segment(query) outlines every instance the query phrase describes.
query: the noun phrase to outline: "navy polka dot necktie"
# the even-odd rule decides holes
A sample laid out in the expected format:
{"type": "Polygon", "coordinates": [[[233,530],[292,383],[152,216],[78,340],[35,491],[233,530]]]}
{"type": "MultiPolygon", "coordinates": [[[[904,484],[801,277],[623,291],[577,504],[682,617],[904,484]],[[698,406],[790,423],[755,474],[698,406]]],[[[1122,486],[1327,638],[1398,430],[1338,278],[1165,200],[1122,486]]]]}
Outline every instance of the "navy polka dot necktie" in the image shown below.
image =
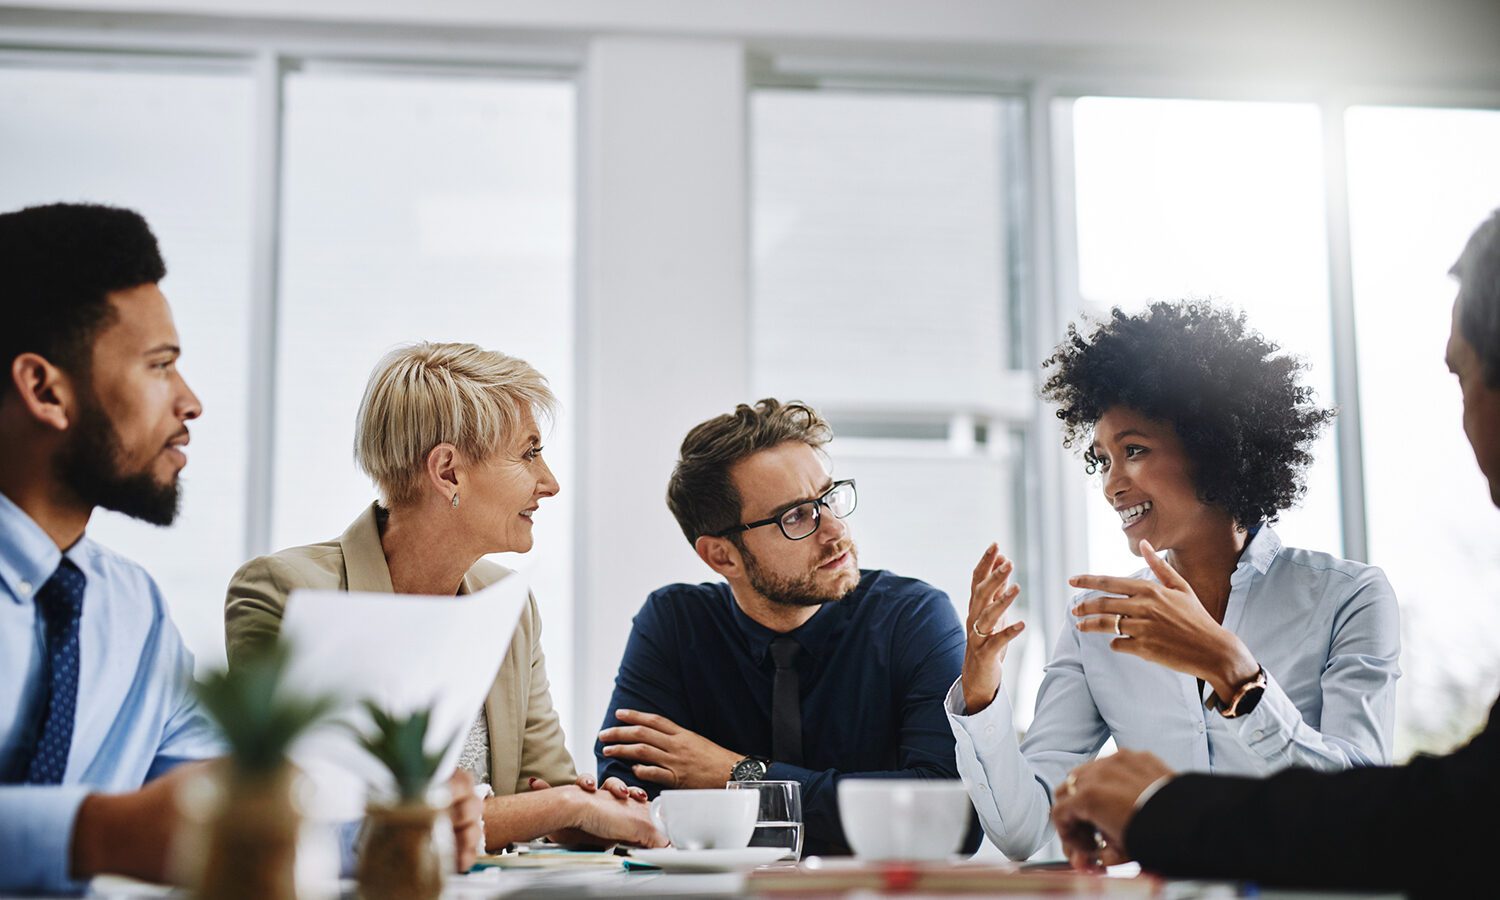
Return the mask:
{"type": "Polygon", "coordinates": [[[86,579],[76,565],[65,557],[57,570],[36,594],[37,609],[44,621],[47,659],[48,689],[46,705],[33,754],[22,779],[25,784],[48,785],[60,784],[66,768],[72,740],[79,682],[80,655],[79,626],[86,579]]]}

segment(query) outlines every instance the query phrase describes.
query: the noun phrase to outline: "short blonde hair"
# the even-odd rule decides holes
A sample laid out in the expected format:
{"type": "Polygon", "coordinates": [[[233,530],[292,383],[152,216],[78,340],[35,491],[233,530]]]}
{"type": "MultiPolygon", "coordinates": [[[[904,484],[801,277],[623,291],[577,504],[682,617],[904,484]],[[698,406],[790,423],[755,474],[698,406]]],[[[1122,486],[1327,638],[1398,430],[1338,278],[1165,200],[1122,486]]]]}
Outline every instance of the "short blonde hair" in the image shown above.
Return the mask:
{"type": "Polygon", "coordinates": [[[417,496],[428,453],[439,443],[452,443],[468,461],[483,462],[515,435],[528,411],[536,418],[551,418],[556,402],[544,376],[523,360],[466,343],[422,342],[399,347],[385,355],[373,370],[357,413],[354,458],[356,465],[376,483],[386,507],[411,501],[417,496]]]}

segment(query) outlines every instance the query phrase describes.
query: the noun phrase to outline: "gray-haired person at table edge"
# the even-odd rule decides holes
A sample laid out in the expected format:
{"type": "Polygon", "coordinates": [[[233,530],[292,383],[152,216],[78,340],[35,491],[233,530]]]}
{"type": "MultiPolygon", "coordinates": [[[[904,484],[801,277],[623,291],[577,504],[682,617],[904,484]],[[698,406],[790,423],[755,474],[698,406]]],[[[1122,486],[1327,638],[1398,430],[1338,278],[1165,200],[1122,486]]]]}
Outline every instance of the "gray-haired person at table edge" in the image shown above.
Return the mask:
{"type": "MultiPolygon", "coordinates": [[[[0,891],[80,892],[94,875],[115,874],[160,881],[169,876],[168,850],[181,823],[175,793],[202,767],[185,764],[220,754],[219,736],[190,693],[193,662],[157,586],[145,569],[91,540],[84,531],[99,506],[161,526],[176,519],[189,428],[203,408],[176,366],[182,351],[169,305],[158,286],[166,271],[155,238],[143,218],[130,210],[92,205],[57,204],[0,215],[0,268],[5,274],[0,352],[7,373],[0,394],[0,891]]],[[[457,799],[451,810],[460,866],[470,864],[479,832],[479,804],[471,796],[457,799]]],[[[457,793],[473,786],[462,774],[449,783],[457,793]]]]}
{"type": "Polygon", "coordinates": [[[1006,626],[1001,618],[1017,594],[1011,564],[990,547],[974,572],[964,673],[947,698],[963,778],[991,839],[1012,859],[1032,855],[1052,833],[1049,812],[1056,786],[1070,769],[1093,756],[1111,736],[1120,748],[1152,750],[1180,769],[1259,776],[1294,765],[1330,770],[1387,763],[1392,751],[1400,624],[1394,592],[1379,568],[1283,545],[1270,523],[1301,494],[1310,445],[1333,412],[1315,407],[1297,377],[1303,365],[1248,327],[1244,316],[1206,303],[1156,303],[1135,316],[1118,311],[1086,336],[1073,327],[1050,361],[1044,396],[1058,404],[1067,447],[1084,440],[1088,470],[1100,472],[1105,500],[1120,517],[1126,543],[1149,564],[1129,578],[1078,575],[1069,583],[1088,592],[1074,599],[1046,668],[1033,721],[1019,743],[999,664],[1021,624],[1006,626]]]}
{"type": "MultiPolygon", "coordinates": [[[[1418,756],[1405,766],[1332,773],[1293,769],[1262,780],[1181,773],[1151,753],[1128,751],[1075,768],[1059,789],[1052,816],[1071,860],[1083,870],[1135,857],[1145,869],[1169,876],[1250,880],[1273,885],[1403,891],[1420,898],[1488,895],[1494,876],[1493,854],[1500,831],[1500,705],[1496,702],[1481,733],[1446,757],[1418,756]]],[[[1500,213],[1498,209],[1474,233],[1451,272],[1460,281],[1446,353],[1447,367],[1457,376],[1462,396],[1462,423],[1494,504],[1500,505],[1500,213]]],[[[1373,489],[1405,492],[1411,486],[1391,484],[1373,489]]]]}
{"type": "MultiPolygon", "coordinates": [[[[862,570],[848,520],[858,503],[853,480],[834,480],[824,446],[833,436],[827,421],[805,404],[765,399],[701,423],[686,435],[668,487],[668,506],[697,554],[723,581],[698,585],[673,584],[653,592],[635,617],[596,749],[601,774],[649,788],[721,788],[729,781],[792,780],[801,784],[805,854],[848,854],[837,804],[838,784],[845,778],[956,778],[953,742],[942,717],[941,696],[960,668],[964,638],[951,603],[942,590],[884,570],[862,570]]],[[[982,839],[976,823],[964,845],[972,853],[982,839]]]]}
{"type": "MultiPolygon", "coordinates": [[[[377,485],[383,500],[364,509],[339,538],[250,560],[236,572],[226,593],[225,626],[230,665],[276,638],[289,593],[299,588],[436,595],[470,594],[499,580],[508,570],[481,557],[492,552],[525,552],[533,548],[533,515],[560,487],[543,458],[538,418],[549,415],[555,402],[544,377],[524,361],[468,343],[419,343],[392,350],[374,367],[356,421],[355,460],[377,485]]],[[[485,839],[489,850],[547,835],[570,843],[662,845],[664,841],[649,820],[644,792],[612,779],[597,787],[593,775],[576,776],[550,696],[541,643],[541,621],[534,596],[524,610],[509,647],[495,647],[505,657],[483,707],[468,734],[459,764],[495,792],[484,804],[485,839]]],[[[399,638],[380,650],[399,658],[399,638]]],[[[466,640],[493,640],[486,635],[465,635],[466,640]]]]}

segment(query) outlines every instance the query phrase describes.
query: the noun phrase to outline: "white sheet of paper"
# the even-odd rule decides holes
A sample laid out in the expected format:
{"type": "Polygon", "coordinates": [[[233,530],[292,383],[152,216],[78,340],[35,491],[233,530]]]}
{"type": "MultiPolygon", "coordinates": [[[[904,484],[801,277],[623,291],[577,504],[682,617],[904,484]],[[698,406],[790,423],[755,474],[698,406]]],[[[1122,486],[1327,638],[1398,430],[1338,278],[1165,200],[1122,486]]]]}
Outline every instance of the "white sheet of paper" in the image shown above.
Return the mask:
{"type": "Polygon", "coordinates": [[[342,703],[331,720],[312,730],[292,747],[291,756],[310,778],[313,788],[305,812],[314,819],[337,821],[361,819],[369,792],[391,790],[395,781],[386,768],[360,746],[352,728],[368,733],[372,723],[359,701],[369,700],[398,716],[434,704],[426,745],[429,753],[444,748],[443,762],[433,783],[445,782],[455,769],[464,739],[480,711],[511,642],[528,595],[527,579],[514,572],[480,592],[459,596],[432,596],[299,590],[290,594],[280,636],[292,650],[285,682],[289,690],[308,695],[334,694],[342,703]]]}

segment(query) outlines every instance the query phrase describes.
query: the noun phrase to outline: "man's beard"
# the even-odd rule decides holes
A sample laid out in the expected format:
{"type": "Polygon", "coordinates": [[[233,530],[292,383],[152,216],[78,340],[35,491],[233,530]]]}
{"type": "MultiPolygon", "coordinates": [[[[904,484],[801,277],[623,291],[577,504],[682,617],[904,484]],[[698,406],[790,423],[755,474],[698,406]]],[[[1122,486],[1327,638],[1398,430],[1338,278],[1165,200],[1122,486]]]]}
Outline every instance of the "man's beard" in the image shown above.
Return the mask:
{"type": "Polygon", "coordinates": [[[181,489],[176,478],[166,485],[155,481],[149,469],[128,474],[120,470],[123,449],[112,423],[94,396],[82,397],[71,439],[65,445],[57,460],[58,474],[65,485],[87,504],[113,510],[158,526],[169,526],[177,516],[181,489]]]}
{"type": "MultiPolygon", "coordinates": [[[[791,607],[817,606],[842,599],[852,593],[858,587],[858,578],[848,590],[832,592],[826,587],[819,585],[816,579],[816,571],[797,577],[782,576],[766,572],[759,564],[753,553],[746,548],[741,548],[747,577],[752,587],[762,596],[773,604],[791,607]]],[[[847,551],[857,570],[857,548],[851,540],[834,553],[832,559],[847,551]]]]}

